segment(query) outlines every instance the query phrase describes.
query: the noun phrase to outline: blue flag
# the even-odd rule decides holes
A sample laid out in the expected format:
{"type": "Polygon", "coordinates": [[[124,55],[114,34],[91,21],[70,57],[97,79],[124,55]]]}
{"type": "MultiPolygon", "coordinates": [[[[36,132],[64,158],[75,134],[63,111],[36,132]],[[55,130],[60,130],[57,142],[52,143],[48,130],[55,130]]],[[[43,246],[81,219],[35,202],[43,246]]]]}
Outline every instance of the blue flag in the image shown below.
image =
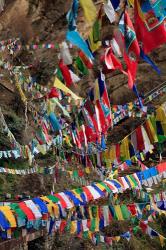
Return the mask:
{"type": "Polygon", "coordinates": [[[141,48],[140,53],[140,57],[146,62],[150,65],[151,65],[154,70],[159,74],[157,75],[161,75],[161,71],[160,70],[150,58],[146,55],[145,54],[141,48]]]}
{"type": "Polygon", "coordinates": [[[77,31],[68,31],[66,35],[66,39],[71,43],[79,48],[83,51],[86,56],[92,60],[94,59],[94,58],[87,45],[87,44],[80,35],[77,31]]]}
{"type": "Polygon", "coordinates": [[[142,101],[139,95],[136,85],[134,83],[133,87],[133,91],[136,95],[138,99],[140,107],[141,107],[142,110],[143,108],[143,106],[142,101]]]}
{"type": "Polygon", "coordinates": [[[76,30],[76,22],[78,11],[79,1],[77,0],[73,0],[71,8],[67,14],[66,18],[67,18],[68,24],[68,28],[71,32],[72,31],[76,30]]]}
{"type": "Polygon", "coordinates": [[[119,7],[120,1],[121,0],[111,0],[112,5],[115,10],[119,7]]]}

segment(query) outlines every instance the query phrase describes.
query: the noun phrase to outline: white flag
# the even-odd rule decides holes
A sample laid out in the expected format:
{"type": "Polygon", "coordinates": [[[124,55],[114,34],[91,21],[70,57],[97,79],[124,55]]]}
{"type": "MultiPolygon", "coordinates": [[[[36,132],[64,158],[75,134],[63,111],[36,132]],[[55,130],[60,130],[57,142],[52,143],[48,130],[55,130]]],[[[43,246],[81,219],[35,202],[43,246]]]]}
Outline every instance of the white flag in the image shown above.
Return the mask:
{"type": "Polygon", "coordinates": [[[111,0],[108,0],[107,4],[104,4],[104,9],[105,13],[112,24],[115,20],[115,12],[111,2],[109,1],[111,0]]]}
{"type": "Polygon", "coordinates": [[[64,43],[63,41],[61,45],[60,58],[63,60],[64,64],[68,65],[72,64],[72,57],[69,50],[67,43],[64,41],[64,43]]]}

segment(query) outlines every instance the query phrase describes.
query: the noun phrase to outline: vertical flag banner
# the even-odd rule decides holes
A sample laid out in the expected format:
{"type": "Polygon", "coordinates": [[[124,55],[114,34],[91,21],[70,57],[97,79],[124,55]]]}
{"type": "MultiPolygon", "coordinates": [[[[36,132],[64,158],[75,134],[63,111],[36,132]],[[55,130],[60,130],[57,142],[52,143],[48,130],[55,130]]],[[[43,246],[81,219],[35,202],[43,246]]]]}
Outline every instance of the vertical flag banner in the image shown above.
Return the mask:
{"type": "Polygon", "coordinates": [[[85,18],[86,18],[89,23],[93,23],[95,21],[97,14],[96,8],[92,0],[80,0],[80,4],[84,11],[85,18]]]}
{"type": "Polygon", "coordinates": [[[78,10],[79,2],[78,0],[73,0],[73,2],[71,8],[67,14],[68,28],[70,31],[76,30],[76,22],[78,10]]]}
{"type": "MultiPolygon", "coordinates": [[[[153,50],[163,44],[166,43],[166,27],[165,20],[162,19],[164,18],[157,18],[154,11],[154,8],[152,8],[152,4],[149,3],[149,1],[144,1],[140,4],[138,0],[135,0],[134,8],[135,28],[138,41],[144,52],[146,54],[150,53],[153,50]]],[[[158,2],[160,1],[155,1],[158,2]]]]}
{"type": "Polygon", "coordinates": [[[139,45],[137,40],[135,31],[133,25],[127,12],[125,11],[119,23],[119,28],[121,32],[122,39],[124,43],[124,49],[123,53],[124,59],[126,63],[127,67],[128,79],[128,84],[130,89],[132,89],[136,78],[136,76],[138,61],[140,53],[140,50],[139,45]]]}

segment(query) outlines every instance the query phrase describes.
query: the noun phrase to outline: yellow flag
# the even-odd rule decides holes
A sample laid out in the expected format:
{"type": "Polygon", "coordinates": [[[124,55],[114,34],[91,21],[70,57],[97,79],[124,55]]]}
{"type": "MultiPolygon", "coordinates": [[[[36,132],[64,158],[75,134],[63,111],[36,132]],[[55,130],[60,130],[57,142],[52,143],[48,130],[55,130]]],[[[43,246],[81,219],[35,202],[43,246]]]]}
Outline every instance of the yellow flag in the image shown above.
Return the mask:
{"type": "Polygon", "coordinates": [[[120,152],[122,156],[123,157],[127,160],[130,159],[129,146],[129,142],[128,137],[125,137],[122,141],[121,145],[120,146],[120,152]]]}
{"type": "Polygon", "coordinates": [[[78,96],[74,93],[68,88],[57,78],[56,78],[54,83],[54,87],[58,88],[59,89],[66,93],[71,95],[73,99],[78,100],[78,99],[82,99],[82,98],[78,96]]]}
{"type": "Polygon", "coordinates": [[[37,147],[37,148],[39,151],[40,152],[44,155],[46,154],[46,150],[43,145],[38,144],[37,147]]]}
{"type": "Polygon", "coordinates": [[[88,235],[91,240],[93,238],[92,233],[91,231],[88,231],[88,235]]]}
{"type": "Polygon", "coordinates": [[[149,127],[149,131],[151,135],[153,142],[153,143],[158,142],[158,140],[156,132],[149,118],[147,121],[148,122],[146,122],[149,127]]]}
{"type": "Polygon", "coordinates": [[[121,237],[119,236],[115,236],[114,239],[118,242],[119,242],[121,237]]]}
{"type": "Polygon", "coordinates": [[[162,247],[164,247],[165,243],[164,242],[166,239],[165,237],[159,234],[159,236],[160,242],[162,247]]]}
{"type": "Polygon", "coordinates": [[[80,4],[83,9],[85,17],[89,23],[93,23],[95,20],[97,16],[97,13],[96,8],[92,0],[80,0],[80,4]]]}
{"type": "Polygon", "coordinates": [[[90,168],[88,167],[86,167],[85,170],[86,173],[89,174],[90,174],[90,168]]]}
{"type": "Polygon", "coordinates": [[[94,52],[100,48],[102,43],[100,42],[102,41],[99,41],[95,43],[93,40],[94,40],[93,35],[93,31],[92,31],[89,36],[90,46],[92,52],[94,52]]]}
{"type": "Polygon", "coordinates": [[[16,227],[16,221],[14,216],[9,206],[0,206],[0,210],[4,215],[9,222],[11,227],[12,228],[16,227]]]}
{"type": "Polygon", "coordinates": [[[132,6],[134,6],[134,0],[128,0],[129,4],[132,6]]]}
{"type": "Polygon", "coordinates": [[[106,188],[99,183],[94,184],[102,191],[106,190],[104,189],[106,188]]]}
{"type": "Polygon", "coordinates": [[[95,101],[100,100],[100,93],[99,89],[98,78],[95,82],[94,93],[94,101],[97,102],[95,101]]]}
{"type": "Polygon", "coordinates": [[[166,135],[166,117],[165,112],[163,107],[159,107],[156,112],[156,121],[160,121],[164,132],[164,135],[166,135]]]}
{"type": "Polygon", "coordinates": [[[77,229],[76,225],[77,221],[71,221],[70,233],[72,234],[76,233],[76,229],[77,229]]]}
{"type": "Polygon", "coordinates": [[[111,162],[114,162],[116,158],[116,149],[114,145],[112,146],[111,147],[109,153],[110,158],[111,162]]]}
{"type": "Polygon", "coordinates": [[[47,112],[49,115],[52,111],[53,113],[55,109],[55,103],[51,102],[51,100],[48,100],[47,103],[47,112]]]}
{"type": "Polygon", "coordinates": [[[58,205],[53,203],[50,199],[45,196],[41,196],[40,198],[44,201],[48,203],[47,206],[49,212],[52,217],[54,217],[58,218],[59,216],[59,209],[58,205]]]}
{"type": "Polygon", "coordinates": [[[121,210],[121,209],[120,205],[115,205],[114,207],[116,215],[117,215],[118,220],[124,220],[121,210]]]}
{"type": "Polygon", "coordinates": [[[156,111],[156,120],[158,121],[162,121],[160,122],[165,121],[165,113],[163,107],[160,106],[156,111]]]}
{"type": "Polygon", "coordinates": [[[50,203],[50,199],[49,199],[45,196],[41,196],[40,198],[44,201],[50,203]]]}
{"type": "Polygon", "coordinates": [[[115,176],[113,177],[118,176],[118,169],[114,171],[113,176],[115,176]]]}

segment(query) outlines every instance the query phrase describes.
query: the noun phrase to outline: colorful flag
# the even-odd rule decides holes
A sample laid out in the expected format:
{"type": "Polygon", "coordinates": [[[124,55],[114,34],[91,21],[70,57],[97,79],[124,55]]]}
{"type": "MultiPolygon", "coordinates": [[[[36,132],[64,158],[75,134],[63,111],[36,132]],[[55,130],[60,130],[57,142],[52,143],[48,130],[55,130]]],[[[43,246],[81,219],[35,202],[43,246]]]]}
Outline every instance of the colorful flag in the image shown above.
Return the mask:
{"type": "Polygon", "coordinates": [[[81,51],[79,52],[79,56],[85,65],[88,69],[92,69],[93,68],[93,64],[92,61],[87,58],[85,54],[81,51]]]}
{"type": "Polygon", "coordinates": [[[70,31],[76,30],[76,22],[78,11],[79,1],[77,0],[73,0],[71,8],[67,14],[68,28],[70,31]]]}
{"type": "Polygon", "coordinates": [[[56,78],[54,83],[54,87],[55,87],[61,90],[67,94],[70,94],[71,95],[73,99],[78,100],[79,99],[83,99],[81,98],[74,93],[68,88],[57,78],[56,78]]]}
{"type": "Polygon", "coordinates": [[[98,14],[97,18],[94,23],[90,34],[88,39],[88,43],[90,48],[92,52],[94,52],[100,48],[101,46],[101,34],[102,18],[102,7],[101,7],[98,14]]]}
{"type": "Polygon", "coordinates": [[[110,102],[108,96],[105,80],[105,77],[103,73],[101,72],[97,81],[96,82],[94,90],[94,101],[95,101],[97,106],[100,123],[102,127],[102,132],[104,133],[106,132],[108,128],[112,126],[112,120],[111,113],[110,102]]]}
{"type": "Polygon", "coordinates": [[[146,55],[145,54],[141,48],[140,55],[140,57],[145,61],[151,66],[152,66],[152,68],[156,71],[158,75],[161,75],[161,71],[160,70],[156,65],[151,59],[151,58],[146,55]]]}
{"type": "Polygon", "coordinates": [[[154,11],[151,6],[149,2],[150,1],[142,1],[141,6],[138,0],[135,0],[134,8],[135,24],[135,28],[138,41],[146,55],[156,48],[165,43],[166,43],[166,37],[165,20],[162,19],[160,20],[156,17],[154,11]]]}
{"type": "Polygon", "coordinates": [[[105,63],[108,69],[113,70],[119,69],[120,70],[123,72],[124,72],[123,69],[121,62],[117,59],[115,55],[113,54],[112,49],[111,47],[110,47],[106,49],[105,54],[105,63]]]}
{"type": "Polygon", "coordinates": [[[82,59],[78,56],[78,57],[75,58],[74,63],[75,63],[75,67],[84,75],[88,75],[88,73],[89,73],[87,68],[84,63],[82,59]]]}
{"type": "Polygon", "coordinates": [[[72,78],[69,70],[67,66],[67,65],[64,64],[62,58],[59,63],[59,67],[63,76],[64,79],[67,87],[70,87],[71,86],[73,82],[72,83],[72,78]]]}
{"type": "Polygon", "coordinates": [[[120,1],[121,0],[111,0],[112,6],[113,6],[115,10],[119,7],[120,1]]]}
{"type": "Polygon", "coordinates": [[[104,9],[105,13],[112,24],[115,20],[115,13],[112,3],[111,4],[110,0],[107,0],[107,3],[104,4],[104,9]]]}
{"type": "Polygon", "coordinates": [[[136,78],[137,69],[138,61],[140,54],[140,50],[139,45],[137,40],[135,31],[133,25],[127,12],[125,10],[125,13],[123,14],[121,19],[119,23],[119,28],[121,32],[122,39],[124,44],[124,49],[123,53],[124,59],[126,63],[127,67],[128,79],[128,84],[130,89],[132,89],[136,78]]]}
{"type": "Polygon", "coordinates": [[[156,16],[159,21],[160,22],[164,21],[164,20],[166,17],[166,1],[164,0],[149,0],[149,2],[151,6],[151,7],[153,10],[156,16]]]}
{"type": "Polygon", "coordinates": [[[77,31],[68,31],[66,35],[66,39],[74,45],[81,49],[87,57],[91,59],[92,60],[94,59],[92,54],[89,49],[87,44],[80,35],[77,31]]]}
{"type": "Polygon", "coordinates": [[[97,13],[95,5],[94,5],[92,0],[80,0],[80,4],[84,11],[85,18],[86,18],[89,23],[93,23],[95,21],[97,13]]]}

